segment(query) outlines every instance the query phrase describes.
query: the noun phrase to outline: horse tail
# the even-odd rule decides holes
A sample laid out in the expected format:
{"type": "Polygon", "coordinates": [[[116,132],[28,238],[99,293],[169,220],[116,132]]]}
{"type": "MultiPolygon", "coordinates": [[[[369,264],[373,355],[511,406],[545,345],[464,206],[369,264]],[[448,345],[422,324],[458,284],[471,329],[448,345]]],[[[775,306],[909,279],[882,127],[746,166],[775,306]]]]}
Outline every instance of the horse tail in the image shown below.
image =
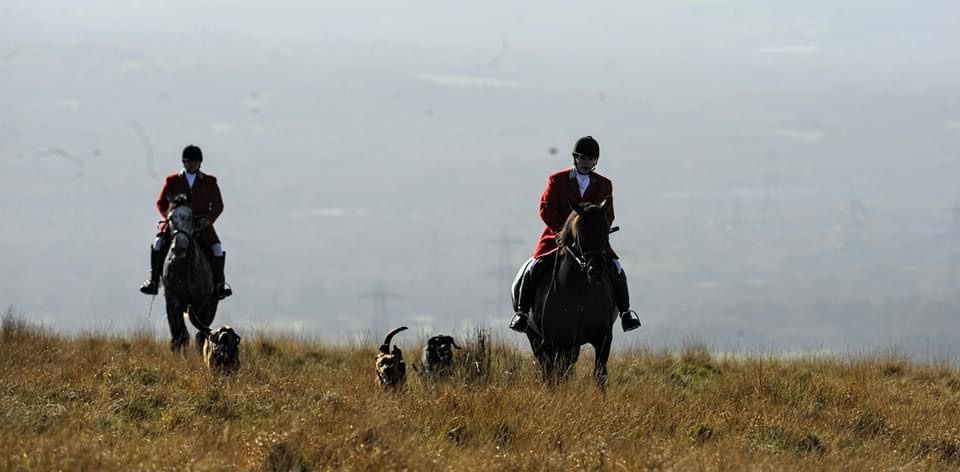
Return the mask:
{"type": "Polygon", "coordinates": [[[402,326],[391,331],[387,334],[381,347],[381,351],[385,350],[383,349],[389,350],[389,346],[393,337],[398,333],[407,329],[409,329],[405,326],[402,326]]]}
{"type": "Polygon", "coordinates": [[[207,335],[211,334],[211,329],[207,326],[200,322],[193,313],[192,306],[188,305],[187,309],[184,313],[185,318],[199,331],[207,335]]]}

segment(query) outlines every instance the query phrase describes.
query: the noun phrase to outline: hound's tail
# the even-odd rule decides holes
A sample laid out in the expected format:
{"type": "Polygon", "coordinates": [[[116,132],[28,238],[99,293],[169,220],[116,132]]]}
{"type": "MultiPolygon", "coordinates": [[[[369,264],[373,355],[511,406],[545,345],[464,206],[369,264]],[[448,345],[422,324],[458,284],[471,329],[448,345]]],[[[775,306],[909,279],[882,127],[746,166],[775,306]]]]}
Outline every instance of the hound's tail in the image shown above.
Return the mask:
{"type": "Polygon", "coordinates": [[[391,331],[387,334],[381,347],[381,351],[384,347],[389,351],[389,346],[393,337],[398,333],[407,329],[409,329],[405,326],[402,326],[391,331]]]}

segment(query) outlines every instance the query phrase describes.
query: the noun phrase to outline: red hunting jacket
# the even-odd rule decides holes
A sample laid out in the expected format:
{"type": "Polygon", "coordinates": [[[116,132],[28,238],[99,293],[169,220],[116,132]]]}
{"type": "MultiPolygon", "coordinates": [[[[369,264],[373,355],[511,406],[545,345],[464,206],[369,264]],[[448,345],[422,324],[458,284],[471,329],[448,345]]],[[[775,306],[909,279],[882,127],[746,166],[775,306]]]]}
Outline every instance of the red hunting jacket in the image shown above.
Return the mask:
{"type": "Polygon", "coordinates": [[[581,198],[574,168],[570,168],[551,174],[540,200],[539,213],[546,226],[542,233],[534,253],[532,257],[541,258],[551,254],[557,250],[557,246],[555,236],[563,227],[572,209],[570,202],[577,204],[583,202],[588,202],[599,205],[605,198],[610,200],[607,210],[608,222],[612,224],[614,217],[614,210],[612,196],[612,183],[609,179],[594,172],[590,174],[590,184],[581,198]]]}
{"type": "MultiPolygon", "coordinates": [[[[208,219],[211,224],[200,232],[199,238],[206,244],[210,245],[220,242],[215,230],[213,224],[223,211],[224,207],[220,190],[218,186],[216,177],[198,171],[197,176],[192,189],[190,188],[185,175],[185,170],[167,176],[156,203],[157,210],[165,220],[171,202],[177,194],[186,194],[190,197],[192,210],[195,216],[202,216],[208,219]]],[[[163,220],[158,229],[158,236],[167,233],[167,223],[163,220]]]]}

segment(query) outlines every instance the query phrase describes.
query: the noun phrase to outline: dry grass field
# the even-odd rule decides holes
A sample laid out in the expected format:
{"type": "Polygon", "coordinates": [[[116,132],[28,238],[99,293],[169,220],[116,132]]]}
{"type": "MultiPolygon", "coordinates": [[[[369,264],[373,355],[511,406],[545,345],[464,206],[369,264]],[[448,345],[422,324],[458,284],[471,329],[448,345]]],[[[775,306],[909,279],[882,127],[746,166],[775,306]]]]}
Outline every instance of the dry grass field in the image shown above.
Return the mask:
{"type": "MultiPolygon", "coordinates": [[[[481,330],[467,337],[455,377],[438,383],[411,371],[407,387],[401,392],[382,392],[374,382],[373,361],[376,346],[337,346],[293,338],[248,336],[243,340],[241,373],[230,378],[212,377],[192,349],[186,356],[170,354],[166,343],[146,334],[65,336],[8,317],[4,319],[0,351],[0,469],[5,470],[505,470],[960,470],[960,374],[946,366],[918,364],[894,355],[855,359],[826,358],[716,357],[694,344],[679,353],[635,351],[613,357],[607,394],[600,393],[589,379],[589,356],[585,356],[570,382],[554,389],[540,384],[530,353],[493,344],[481,330]]],[[[417,364],[417,352],[406,350],[407,364],[417,364]]]]}

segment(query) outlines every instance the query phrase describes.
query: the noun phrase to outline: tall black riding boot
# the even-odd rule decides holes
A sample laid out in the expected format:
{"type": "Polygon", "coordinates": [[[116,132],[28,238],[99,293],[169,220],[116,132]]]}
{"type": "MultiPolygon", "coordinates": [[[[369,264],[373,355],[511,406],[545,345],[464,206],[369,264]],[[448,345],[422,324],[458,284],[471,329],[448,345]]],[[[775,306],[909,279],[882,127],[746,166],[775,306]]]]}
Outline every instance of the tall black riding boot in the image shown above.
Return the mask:
{"type": "Polygon", "coordinates": [[[140,286],[140,292],[149,295],[157,295],[159,291],[159,281],[162,271],[163,252],[154,250],[152,245],[150,251],[150,278],[140,286]]]}
{"type": "Polygon", "coordinates": [[[630,309],[630,304],[628,286],[626,276],[624,270],[619,270],[614,277],[614,289],[616,301],[623,331],[626,332],[631,331],[640,327],[641,323],[636,313],[630,309]]]}
{"type": "Polygon", "coordinates": [[[532,308],[537,277],[542,271],[541,267],[545,265],[544,260],[534,259],[529,262],[519,280],[519,286],[512,292],[516,294],[515,307],[514,305],[515,313],[509,325],[512,330],[523,333],[527,331],[529,313],[532,308]]]}
{"type": "Polygon", "coordinates": [[[214,256],[212,259],[212,265],[215,288],[218,298],[221,300],[232,295],[232,290],[229,284],[225,282],[224,268],[225,264],[225,251],[221,257],[214,256]]]}

